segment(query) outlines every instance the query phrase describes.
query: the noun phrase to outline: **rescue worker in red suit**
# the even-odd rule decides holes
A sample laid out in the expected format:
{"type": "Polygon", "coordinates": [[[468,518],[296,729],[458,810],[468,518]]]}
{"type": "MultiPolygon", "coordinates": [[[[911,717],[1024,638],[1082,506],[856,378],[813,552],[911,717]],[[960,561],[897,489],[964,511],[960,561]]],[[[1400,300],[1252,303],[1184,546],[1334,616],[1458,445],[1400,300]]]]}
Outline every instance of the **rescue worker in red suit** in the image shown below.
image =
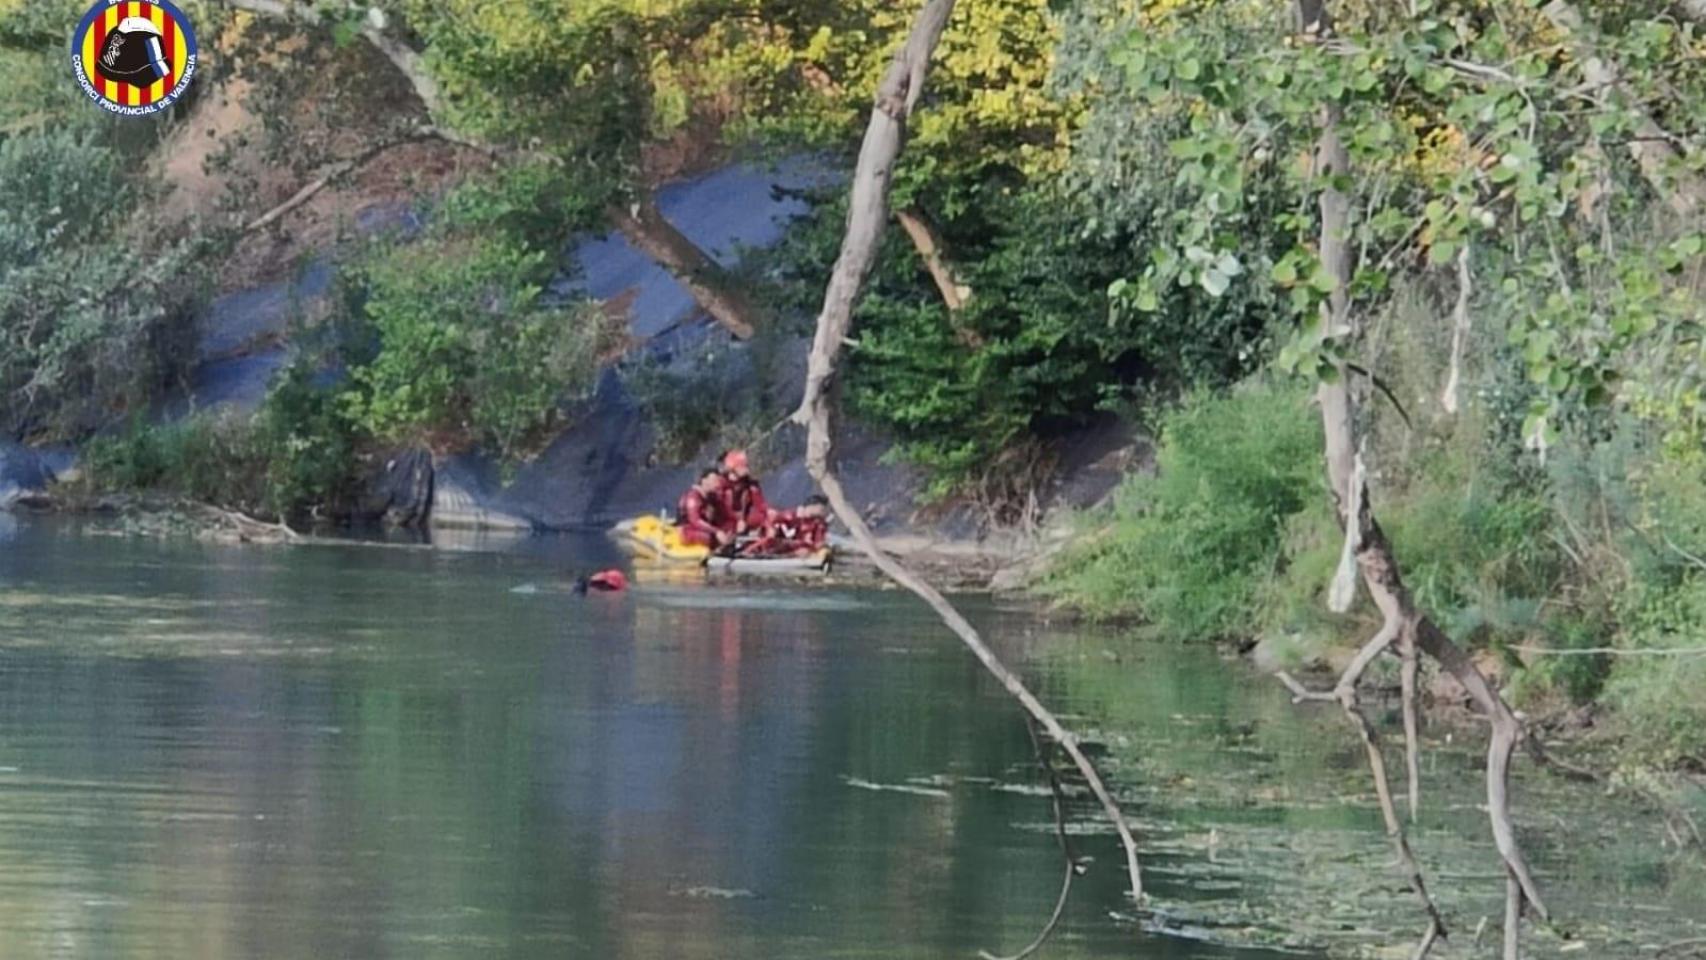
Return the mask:
{"type": "Polygon", "coordinates": [[[706,468],[695,483],[679,500],[676,517],[682,541],[689,544],[720,548],[732,543],[734,536],[725,504],[726,484],[719,468],[706,468]]]}
{"type": "Polygon", "coordinates": [[[719,460],[725,483],[723,495],[725,508],[736,537],[757,536],[763,530],[770,512],[758,482],[750,473],[748,458],[744,450],[727,450],[719,460]]]}
{"type": "Polygon", "coordinates": [[[748,556],[793,557],[809,556],[824,548],[828,535],[828,500],[823,496],[814,494],[806,499],[802,507],[783,511],[770,510],[761,537],[742,551],[748,556]]]}

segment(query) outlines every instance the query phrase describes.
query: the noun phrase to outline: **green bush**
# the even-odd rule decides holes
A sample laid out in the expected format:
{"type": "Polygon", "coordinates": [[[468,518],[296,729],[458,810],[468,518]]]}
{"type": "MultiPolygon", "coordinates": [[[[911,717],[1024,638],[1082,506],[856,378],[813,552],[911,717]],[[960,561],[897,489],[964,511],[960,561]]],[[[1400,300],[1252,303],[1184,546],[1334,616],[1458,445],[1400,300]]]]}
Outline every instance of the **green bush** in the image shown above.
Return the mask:
{"type": "Polygon", "coordinates": [[[1130,476],[1117,492],[1104,528],[1059,562],[1044,586],[1056,599],[1093,617],[1142,616],[1161,636],[1182,640],[1214,640],[1252,632],[1259,591],[1280,559],[1281,536],[1291,518],[1322,497],[1319,423],[1295,389],[1262,384],[1218,394],[1196,394],[1162,418],[1155,476],[1130,476]]]}
{"type": "Polygon", "coordinates": [[[199,285],[192,244],[159,241],[135,215],[147,207],[148,193],[133,174],[130,160],[91,132],[51,125],[38,131],[0,137],[0,258],[0,433],[74,436],[103,425],[116,411],[138,409],[193,356],[193,325],[186,320],[199,285]]]}
{"type": "Polygon", "coordinates": [[[264,503],[266,456],[251,416],[228,414],[193,417],[167,424],[150,424],[134,418],[124,432],[93,438],[84,449],[84,463],[89,483],[95,490],[163,493],[242,510],[258,510],[264,503]]]}
{"type": "Polygon", "coordinates": [[[320,506],[334,513],[351,502],[356,490],[355,470],[361,435],[343,408],[336,388],[316,385],[312,366],[298,357],[273,386],[255,421],[258,444],[265,453],[263,500],[269,512],[287,517],[320,506]]]}
{"type": "Polygon", "coordinates": [[[371,327],[376,348],[370,359],[354,365],[344,398],[345,412],[356,428],[384,440],[418,440],[434,434],[478,440],[507,462],[517,460],[557,414],[560,403],[584,395],[594,384],[599,357],[614,341],[608,320],[595,305],[549,306],[541,302],[541,284],[553,268],[547,256],[504,241],[436,238],[406,245],[384,247],[353,272],[362,319],[371,327]]]}
{"type": "MultiPolygon", "coordinates": [[[[854,412],[894,434],[898,456],[925,469],[933,497],[961,492],[1010,450],[1052,435],[1143,390],[1155,393],[1227,383],[1259,364],[1271,309],[1238,290],[1216,299],[1198,289],[1170,288],[1156,310],[1135,310],[1123,296],[1109,296],[1110,285],[1148,263],[1147,222],[1141,217],[1101,224],[1070,192],[1045,184],[1032,187],[988,184],[975,191],[980,202],[970,207],[921,199],[924,210],[945,211],[938,225],[947,260],[972,297],[951,317],[920,257],[902,231],[892,229],[885,238],[856,317],[858,345],[848,362],[848,401],[854,412]]],[[[822,266],[834,259],[845,216],[841,200],[825,201],[785,239],[774,258],[780,265],[779,312],[809,313],[821,302],[822,266]]]]}
{"type": "Polygon", "coordinates": [[[742,445],[743,435],[757,432],[754,426],[761,416],[760,392],[751,381],[751,369],[741,365],[753,360],[749,346],[741,348],[715,345],[681,357],[668,366],[647,360],[639,361],[627,375],[624,386],[646,414],[654,430],[654,452],[664,463],[685,463],[720,439],[728,446],[742,445]]]}
{"type": "Polygon", "coordinates": [[[1700,694],[1706,687],[1706,638],[1700,627],[1706,620],[1706,577],[1697,574],[1674,586],[1637,589],[1623,605],[1621,647],[1632,654],[1616,658],[1605,692],[1616,711],[1615,720],[1625,731],[1639,761],[1666,766],[1684,765],[1706,766],[1706,698],[1700,694]],[[1653,650],[1688,651],[1682,655],[1640,653],[1653,650]]]}
{"type": "Polygon", "coordinates": [[[230,412],[192,416],[172,423],[149,423],[133,418],[126,431],[94,437],[84,449],[85,472],[90,489],[105,492],[143,492],[168,495],[257,514],[287,517],[321,505],[334,511],[347,504],[354,492],[357,437],[340,410],[336,392],[310,385],[307,373],[295,367],[288,369],[257,414],[230,412]]]}

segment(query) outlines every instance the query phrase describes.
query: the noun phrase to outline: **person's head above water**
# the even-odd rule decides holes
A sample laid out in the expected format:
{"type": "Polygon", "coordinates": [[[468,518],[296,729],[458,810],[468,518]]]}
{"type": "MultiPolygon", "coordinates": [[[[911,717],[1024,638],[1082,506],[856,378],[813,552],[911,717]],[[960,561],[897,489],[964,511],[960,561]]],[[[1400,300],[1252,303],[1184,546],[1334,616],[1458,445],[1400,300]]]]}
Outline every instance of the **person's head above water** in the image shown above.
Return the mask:
{"type": "Polygon", "coordinates": [[[749,462],[746,452],[741,449],[732,449],[724,452],[718,460],[723,470],[731,476],[737,478],[743,478],[750,475],[749,462]]]}
{"type": "Polygon", "coordinates": [[[810,517],[823,517],[828,515],[829,505],[827,498],[821,494],[813,494],[807,497],[797,512],[800,515],[810,517]]]}

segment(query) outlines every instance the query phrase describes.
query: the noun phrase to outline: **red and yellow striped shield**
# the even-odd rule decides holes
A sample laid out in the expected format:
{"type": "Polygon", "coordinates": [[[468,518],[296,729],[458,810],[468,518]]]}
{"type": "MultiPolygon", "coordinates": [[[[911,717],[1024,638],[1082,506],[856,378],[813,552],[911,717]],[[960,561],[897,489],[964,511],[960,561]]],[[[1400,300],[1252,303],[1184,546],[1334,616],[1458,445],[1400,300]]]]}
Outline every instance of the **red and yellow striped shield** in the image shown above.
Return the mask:
{"type": "Polygon", "coordinates": [[[168,107],[184,93],[196,67],[196,42],[189,19],[168,0],[99,0],[83,18],[73,36],[71,54],[74,75],[88,97],[115,114],[139,116],[155,113],[168,107]]]}

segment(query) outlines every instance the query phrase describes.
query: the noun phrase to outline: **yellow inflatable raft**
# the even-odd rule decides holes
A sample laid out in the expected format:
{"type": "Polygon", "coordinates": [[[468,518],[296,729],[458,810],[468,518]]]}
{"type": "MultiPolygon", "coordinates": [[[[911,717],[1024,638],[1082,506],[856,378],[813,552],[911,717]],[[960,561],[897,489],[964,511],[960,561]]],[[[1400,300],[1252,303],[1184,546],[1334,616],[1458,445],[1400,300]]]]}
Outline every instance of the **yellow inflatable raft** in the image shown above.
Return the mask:
{"type": "Polygon", "coordinates": [[[832,549],[828,547],[806,557],[741,557],[713,556],[710,547],[683,542],[680,529],[667,519],[652,515],[644,515],[617,523],[609,533],[638,560],[673,566],[702,566],[718,571],[743,574],[819,572],[827,570],[832,559],[832,549]]]}

